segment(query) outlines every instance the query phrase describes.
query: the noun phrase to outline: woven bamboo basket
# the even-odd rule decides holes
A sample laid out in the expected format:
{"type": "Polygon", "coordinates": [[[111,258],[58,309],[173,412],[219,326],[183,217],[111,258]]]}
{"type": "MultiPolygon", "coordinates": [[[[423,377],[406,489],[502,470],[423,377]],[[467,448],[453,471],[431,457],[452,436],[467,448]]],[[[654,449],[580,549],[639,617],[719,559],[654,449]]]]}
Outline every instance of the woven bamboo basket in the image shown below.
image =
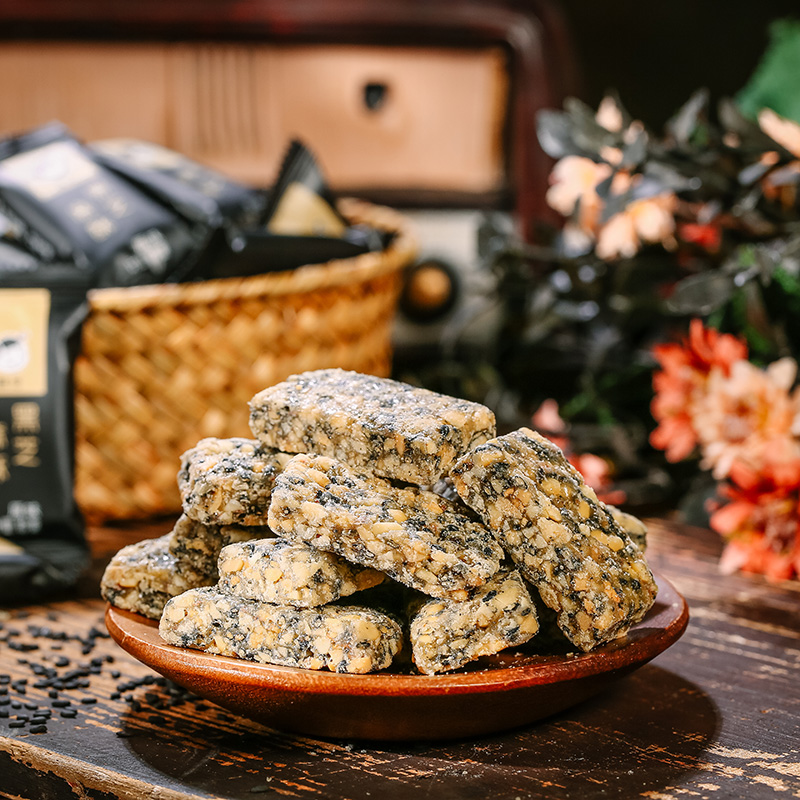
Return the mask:
{"type": "Polygon", "coordinates": [[[196,283],[95,290],[89,297],[90,313],[83,330],[82,352],[75,364],[75,496],[80,507],[89,521],[135,518],[175,512],[181,507],[176,480],[180,454],[204,437],[250,436],[247,403],[256,392],[295,373],[318,368],[339,367],[382,376],[389,374],[391,363],[391,326],[399,293],[402,268],[413,258],[416,246],[401,214],[357,200],[342,200],[340,209],[350,221],[397,232],[385,250],[289,271],[196,283]]]}

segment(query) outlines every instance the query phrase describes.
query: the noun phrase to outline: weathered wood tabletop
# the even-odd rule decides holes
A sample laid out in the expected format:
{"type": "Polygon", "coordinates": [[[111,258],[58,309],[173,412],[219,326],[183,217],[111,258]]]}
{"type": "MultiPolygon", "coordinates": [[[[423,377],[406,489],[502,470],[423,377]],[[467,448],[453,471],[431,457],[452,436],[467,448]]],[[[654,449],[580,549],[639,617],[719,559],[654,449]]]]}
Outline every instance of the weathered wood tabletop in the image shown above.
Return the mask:
{"type": "Polygon", "coordinates": [[[419,744],[319,740],[272,731],[234,716],[165,682],[104,637],[102,601],[96,596],[100,570],[111,554],[125,543],[167,532],[169,524],[90,531],[97,563],[75,599],[0,613],[0,797],[54,800],[61,798],[207,798],[300,797],[330,800],[401,800],[424,795],[427,799],[646,798],[650,800],[800,797],[800,583],[770,585],[759,577],[719,575],[716,564],[720,544],[711,532],[653,521],[649,560],[690,602],[691,620],[686,634],[676,645],[602,695],[537,725],[479,739],[419,744]]]}

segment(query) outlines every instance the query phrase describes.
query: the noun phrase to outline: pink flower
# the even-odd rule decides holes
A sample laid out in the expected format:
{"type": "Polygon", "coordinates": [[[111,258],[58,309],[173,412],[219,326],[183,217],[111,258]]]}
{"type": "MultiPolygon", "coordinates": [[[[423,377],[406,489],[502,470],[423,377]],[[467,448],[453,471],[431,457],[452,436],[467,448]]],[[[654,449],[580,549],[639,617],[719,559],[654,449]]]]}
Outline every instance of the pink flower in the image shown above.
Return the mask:
{"type": "Polygon", "coordinates": [[[600,259],[608,261],[615,260],[619,258],[631,258],[638,252],[639,242],[633,217],[627,210],[613,215],[599,231],[595,252],[600,259]]]}
{"type": "Polygon", "coordinates": [[[596,122],[610,132],[621,132],[623,127],[623,116],[617,103],[611,95],[605,95],[599,105],[595,116],[596,122]]]}
{"type": "MultiPolygon", "coordinates": [[[[794,160],[765,175],[761,182],[761,186],[767,199],[780,201],[784,208],[793,208],[797,199],[797,190],[796,177],[800,170],[800,161],[794,160]]],[[[800,125],[794,121],[782,117],[770,109],[764,108],[759,112],[758,119],[760,127],[767,135],[797,158],[800,158],[800,125]]],[[[764,154],[760,160],[764,163],[777,163],[781,160],[776,152],[769,152],[764,154]]]]}
{"type": "Polygon", "coordinates": [[[625,491],[610,489],[611,473],[608,462],[604,459],[591,453],[577,454],[572,451],[570,441],[567,434],[568,428],[567,423],[560,417],[558,403],[553,399],[546,399],[532,417],[533,426],[542,434],[547,437],[563,451],[569,462],[583,477],[587,485],[594,489],[602,501],[614,504],[624,503],[626,499],[625,491]]]}
{"type": "Polygon", "coordinates": [[[652,243],[663,242],[675,233],[674,211],[677,200],[673,193],[665,193],[654,197],[633,201],[622,211],[612,216],[599,231],[595,251],[598,257],[604,260],[614,260],[618,258],[631,258],[636,254],[643,242],[652,243]]]}
{"type": "Polygon", "coordinates": [[[595,232],[602,204],[595,187],[610,176],[612,169],[608,164],[595,162],[588,158],[577,156],[566,156],[557,162],[550,175],[551,185],[546,194],[546,201],[555,210],[567,217],[571,215],[580,201],[578,225],[585,231],[595,232]]]}
{"type": "Polygon", "coordinates": [[[762,131],[796,157],[800,159],[800,125],[792,120],[786,119],[770,109],[764,108],[758,113],[758,121],[762,131]]]}
{"type": "Polygon", "coordinates": [[[784,446],[800,429],[800,396],[797,391],[790,393],[797,371],[797,364],[793,359],[783,358],[762,370],[746,360],[737,361],[731,366],[728,374],[720,370],[711,370],[703,396],[692,405],[692,422],[703,453],[702,466],[712,470],[712,475],[718,479],[729,476],[733,463],[738,460],[759,470],[769,459],[772,448],[784,446]]]}
{"type": "Polygon", "coordinates": [[[693,417],[694,409],[705,393],[709,375],[712,369],[716,369],[724,375],[729,373],[732,365],[747,358],[747,347],[742,341],[728,334],[721,334],[713,329],[706,329],[700,320],[694,319],[690,324],[689,334],[682,344],[667,344],[656,346],[653,352],[662,369],[653,376],[655,396],[651,406],[652,414],[660,425],[651,433],[650,442],[654,447],[664,450],[667,459],[672,462],[680,461],[690,454],[697,444],[698,438],[693,417]]]}

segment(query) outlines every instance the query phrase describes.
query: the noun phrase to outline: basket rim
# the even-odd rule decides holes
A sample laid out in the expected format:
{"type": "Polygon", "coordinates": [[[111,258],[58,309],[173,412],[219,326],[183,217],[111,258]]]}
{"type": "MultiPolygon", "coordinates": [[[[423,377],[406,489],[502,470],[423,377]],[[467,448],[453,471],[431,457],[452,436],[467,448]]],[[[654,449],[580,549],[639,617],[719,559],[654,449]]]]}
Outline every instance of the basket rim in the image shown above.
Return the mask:
{"type": "Polygon", "coordinates": [[[346,218],[355,223],[365,223],[381,230],[394,232],[395,236],[385,250],[368,252],[350,258],[336,259],[323,263],[306,265],[295,269],[239,278],[213,279],[192,283],[159,284],[128,287],[113,287],[90,290],[88,297],[90,312],[133,312],[161,306],[170,307],[201,305],[220,300],[235,300],[307,292],[375,279],[397,271],[411,261],[417,252],[417,242],[410,230],[407,218],[393,209],[352,198],[343,198],[338,201],[339,209],[346,218]]]}

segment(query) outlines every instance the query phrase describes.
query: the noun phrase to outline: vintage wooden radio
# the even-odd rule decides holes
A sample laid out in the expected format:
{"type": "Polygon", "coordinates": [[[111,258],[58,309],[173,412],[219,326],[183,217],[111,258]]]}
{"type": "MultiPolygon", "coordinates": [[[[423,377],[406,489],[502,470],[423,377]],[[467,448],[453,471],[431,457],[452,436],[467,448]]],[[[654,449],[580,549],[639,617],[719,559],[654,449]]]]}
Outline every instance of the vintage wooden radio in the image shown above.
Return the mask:
{"type": "Polygon", "coordinates": [[[475,238],[482,211],[497,210],[530,239],[537,219],[545,215],[544,198],[549,163],[535,141],[536,110],[558,105],[571,82],[571,66],[560,16],[549,2],[356,0],[324,3],[320,0],[227,2],[173,0],[169,3],[95,0],[66,4],[51,0],[11,0],[0,7],[0,130],[8,133],[58,118],[85,140],[127,136],[157,142],[240,179],[267,187],[274,178],[288,139],[298,136],[317,154],[335,191],[402,208],[416,221],[425,268],[412,275],[396,334],[398,346],[429,343],[474,295],[491,290],[477,270],[475,238]]]}

